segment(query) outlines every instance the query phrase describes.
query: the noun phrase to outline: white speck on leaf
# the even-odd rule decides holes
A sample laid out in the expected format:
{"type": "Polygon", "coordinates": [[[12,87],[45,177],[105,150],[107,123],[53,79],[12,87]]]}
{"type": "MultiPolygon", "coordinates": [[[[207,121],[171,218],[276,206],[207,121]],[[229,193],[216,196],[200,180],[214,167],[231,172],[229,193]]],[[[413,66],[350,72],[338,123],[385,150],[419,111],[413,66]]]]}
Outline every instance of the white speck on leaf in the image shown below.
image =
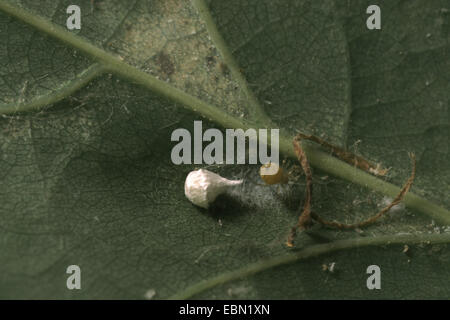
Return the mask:
{"type": "Polygon", "coordinates": [[[145,299],[149,300],[153,299],[153,298],[156,294],[156,290],[154,289],[149,289],[145,294],[145,299]]]}
{"type": "Polygon", "coordinates": [[[409,250],[409,246],[405,244],[404,247],[403,251],[402,252],[406,254],[409,250]]]}

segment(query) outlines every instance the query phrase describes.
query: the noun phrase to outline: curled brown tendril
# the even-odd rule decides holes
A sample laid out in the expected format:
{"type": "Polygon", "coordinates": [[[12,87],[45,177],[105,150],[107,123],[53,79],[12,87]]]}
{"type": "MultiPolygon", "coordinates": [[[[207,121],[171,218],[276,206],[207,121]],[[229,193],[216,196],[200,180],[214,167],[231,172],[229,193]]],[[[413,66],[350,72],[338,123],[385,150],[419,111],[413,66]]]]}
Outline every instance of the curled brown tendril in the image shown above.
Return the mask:
{"type": "Polygon", "coordinates": [[[402,188],[398,195],[394,198],[392,202],[377,213],[366,220],[353,224],[346,224],[335,221],[329,221],[322,218],[316,213],[311,211],[312,191],[312,173],[305,153],[301,145],[301,141],[304,137],[309,140],[317,142],[324,146],[331,148],[338,157],[344,156],[344,160],[355,165],[364,170],[372,173],[376,167],[372,165],[366,160],[359,156],[353,155],[349,152],[343,150],[321,140],[313,136],[309,136],[299,133],[293,140],[293,144],[296,156],[306,176],[306,191],[305,202],[297,223],[290,231],[286,245],[293,248],[295,236],[298,230],[304,230],[311,226],[313,220],[330,227],[341,229],[353,229],[365,227],[372,224],[388,212],[394,206],[400,203],[413,184],[416,172],[416,164],[415,155],[411,153],[409,155],[412,161],[412,173],[402,188]]]}

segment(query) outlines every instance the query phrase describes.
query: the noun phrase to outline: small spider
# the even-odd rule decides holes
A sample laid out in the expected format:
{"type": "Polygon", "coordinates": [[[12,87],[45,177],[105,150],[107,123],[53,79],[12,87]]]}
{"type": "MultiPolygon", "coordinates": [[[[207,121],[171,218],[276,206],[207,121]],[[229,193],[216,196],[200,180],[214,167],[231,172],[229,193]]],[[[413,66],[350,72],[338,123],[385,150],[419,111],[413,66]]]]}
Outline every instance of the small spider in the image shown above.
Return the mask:
{"type": "Polygon", "coordinates": [[[263,164],[260,168],[260,176],[263,181],[268,185],[281,184],[287,184],[289,180],[289,177],[285,170],[283,169],[276,163],[268,162],[270,163],[263,164]],[[275,174],[271,174],[272,172],[276,172],[275,174]]]}
{"type": "MultiPolygon", "coordinates": [[[[270,163],[263,164],[260,168],[259,175],[266,185],[273,185],[278,184],[283,185],[287,184],[291,181],[296,181],[299,177],[299,167],[295,165],[288,170],[286,170],[281,167],[276,163],[268,162],[270,163]],[[275,175],[271,173],[276,172],[275,175]]],[[[283,160],[282,166],[286,167],[286,160],[283,160]]]]}

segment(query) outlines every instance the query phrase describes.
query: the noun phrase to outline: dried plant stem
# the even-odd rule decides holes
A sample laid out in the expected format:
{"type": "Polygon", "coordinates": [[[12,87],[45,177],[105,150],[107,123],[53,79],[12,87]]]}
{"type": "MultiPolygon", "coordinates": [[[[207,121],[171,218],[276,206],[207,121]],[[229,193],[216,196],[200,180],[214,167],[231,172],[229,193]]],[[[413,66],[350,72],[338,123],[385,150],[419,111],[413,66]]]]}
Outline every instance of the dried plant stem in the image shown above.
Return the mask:
{"type": "Polygon", "coordinates": [[[294,238],[298,229],[302,230],[307,228],[311,223],[311,211],[312,189],[312,175],[311,171],[306,155],[301,146],[301,136],[297,135],[293,141],[294,150],[298,160],[300,163],[302,168],[305,173],[306,179],[306,193],[305,202],[302,213],[300,214],[299,219],[296,225],[292,228],[286,244],[290,247],[292,247],[294,238]]]}
{"type": "Polygon", "coordinates": [[[354,229],[358,228],[365,227],[373,223],[384,215],[394,206],[400,203],[412,185],[415,177],[416,170],[416,166],[415,155],[411,153],[410,157],[412,160],[412,171],[411,175],[404,185],[399,193],[391,203],[376,214],[369,218],[361,222],[353,224],[347,224],[341,223],[334,221],[328,221],[322,218],[318,215],[314,213],[311,213],[312,218],[320,223],[324,225],[341,229],[354,229]]]}
{"type": "Polygon", "coordinates": [[[324,225],[340,229],[354,229],[368,226],[376,221],[384,215],[394,206],[400,203],[409,190],[413,183],[416,172],[416,163],[414,154],[409,154],[412,161],[412,171],[411,175],[398,194],[391,203],[376,214],[369,218],[361,222],[353,224],[346,224],[334,221],[329,221],[322,218],[316,213],[311,212],[312,190],[312,173],[305,153],[301,144],[301,139],[306,139],[317,142],[330,148],[339,158],[343,157],[343,160],[354,164],[363,170],[380,174],[379,171],[373,172],[380,169],[372,165],[366,160],[347,151],[335,147],[319,138],[298,133],[293,140],[294,151],[306,176],[306,194],[305,201],[302,212],[299,217],[297,224],[291,229],[286,245],[292,247],[297,230],[303,230],[307,228],[311,225],[312,219],[324,225]]]}
{"type": "Polygon", "coordinates": [[[363,170],[371,173],[375,175],[382,176],[386,175],[388,169],[382,169],[379,164],[375,165],[370,162],[362,157],[354,154],[350,152],[339,147],[335,146],[320,138],[316,136],[311,135],[307,135],[299,132],[297,135],[298,138],[309,140],[319,144],[327,148],[340,159],[363,170]]]}

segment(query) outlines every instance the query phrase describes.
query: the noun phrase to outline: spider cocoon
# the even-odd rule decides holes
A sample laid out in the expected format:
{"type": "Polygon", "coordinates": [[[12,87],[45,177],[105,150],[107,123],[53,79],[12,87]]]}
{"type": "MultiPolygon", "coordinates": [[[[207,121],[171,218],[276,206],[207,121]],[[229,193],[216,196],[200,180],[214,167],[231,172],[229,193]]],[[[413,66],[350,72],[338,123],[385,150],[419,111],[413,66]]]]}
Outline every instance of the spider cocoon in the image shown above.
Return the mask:
{"type": "Polygon", "coordinates": [[[188,175],[185,181],[185,196],[195,205],[203,208],[208,209],[211,203],[221,194],[231,187],[239,185],[243,183],[243,180],[229,180],[219,175],[205,169],[200,169],[195,171],[191,171],[188,175]]]}
{"type": "Polygon", "coordinates": [[[287,184],[289,179],[287,174],[278,164],[269,162],[270,163],[265,164],[260,167],[260,176],[263,181],[267,184],[269,185],[278,184],[287,184]]]}

